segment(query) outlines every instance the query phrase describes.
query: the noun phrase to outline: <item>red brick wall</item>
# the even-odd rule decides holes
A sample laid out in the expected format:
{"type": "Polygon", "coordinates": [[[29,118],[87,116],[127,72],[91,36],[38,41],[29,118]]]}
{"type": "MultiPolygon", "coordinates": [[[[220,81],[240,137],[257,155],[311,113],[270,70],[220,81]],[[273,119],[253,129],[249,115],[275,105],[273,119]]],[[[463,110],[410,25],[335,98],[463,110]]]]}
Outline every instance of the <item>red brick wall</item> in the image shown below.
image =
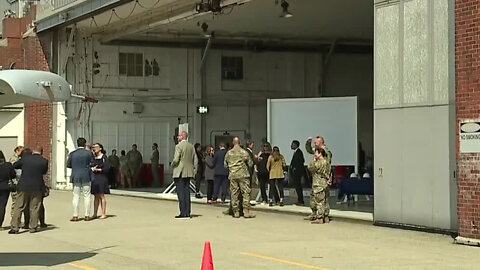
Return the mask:
{"type": "MultiPolygon", "coordinates": [[[[457,134],[460,121],[471,119],[480,119],[480,8],[480,4],[478,0],[456,0],[455,8],[456,24],[455,28],[456,48],[456,92],[457,126],[457,134]]],[[[480,154],[463,154],[459,153],[459,139],[457,135],[458,199],[459,232],[460,236],[471,238],[480,239],[480,233],[479,229],[480,223],[480,154]]]]}
{"type": "MultiPolygon", "coordinates": [[[[43,147],[44,151],[44,157],[48,159],[52,163],[51,157],[52,149],[52,135],[53,115],[52,104],[45,102],[33,102],[25,104],[25,144],[28,146],[32,146],[39,145],[43,147]]],[[[25,52],[25,57],[24,61],[25,69],[48,71],[50,70],[44,53],[40,41],[37,37],[30,37],[23,39],[23,48],[25,52]]]]}
{"type": "Polygon", "coordinates": [[[33,102],[25,104],[25,145],[31,147],[39,145],[43,147],[44,151],[44,157],[50,160],[51,155],[52,135],[52,105],[46,102],[33,102]]]}
{"type": "MultiPolygon", "coordinates": [[[[27,31],[27,27],[31,22],[34,16],[28,16],[22,19],[12,18],[7,18],[3,20],[3,26],[4,38],[8,40],[8,45],[5,47],[0,47],[0,64],[4,69],[8,69],[11,63],[15,62],[14,69],[24,69],[50,71],[40,39],[36,36],[23,38],[23,34],[27,31]]],[[[31,102],[25,104],[25,146],[29,147],[40,146],[44,147],[44,156],[50,160],[52,148],[52,115],[53,117],[52,105],[46,102],[31,102]]]]}
{"type": "MultiPolygon", "coordinates": [[[[25,104],[25,145],[32,146],[41,145],[44,149],[44,156],[50,160],[52,149],[52,132],[53,118],[52,104],[45,102],[33,102],[25,104]]],[[[49,69],[46,58],[39,40],[37,37],[30,37],[23,39],[23,48],[25,51],[25,57],[24,61],[25,69],[49,71],[49,69]]]]}

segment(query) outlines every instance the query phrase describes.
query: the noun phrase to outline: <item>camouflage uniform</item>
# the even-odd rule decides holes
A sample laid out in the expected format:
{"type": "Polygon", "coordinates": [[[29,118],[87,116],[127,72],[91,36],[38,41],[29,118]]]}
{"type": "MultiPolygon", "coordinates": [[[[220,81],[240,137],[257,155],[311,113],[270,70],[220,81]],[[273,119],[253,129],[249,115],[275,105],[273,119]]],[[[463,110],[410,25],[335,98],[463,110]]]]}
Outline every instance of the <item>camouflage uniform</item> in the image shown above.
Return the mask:
{"type": "Polygon", "coordinates": [[[240,192],[242,196],[244,217],[254,217],[250,213],[250,195],[251,189],[249,185],[249,176],[250,178],[249,168],[253,166],[253,163],[249,156],[247,152],[238,145],[237,144],[234,148],[228,151],[225,157],[224,166],[229,169],[229,174],[232,209],[234,213],[234,217],[240,217],[239,206],[239,200],[240,192]]]}
{"type": "Polygon", "coordinates": [[[309,165],[308,168],[311,173],[313,178],[312,183],[312,194],[310,203],[312,211],[312,219],[322,219],[329,216],[329,204],[327,199],[328,197],[326,193],[328,190],[327,182],[330,175],[330,165],[326,159],[313,160],[309,165]]]}
{"type": "MultiPolygon", "coordinates": [[[[332,177],[331,171],[332,153],[324,144],[322,147],[326,153],[327,154],[327,158],[326,156],[325,159],[328,163],[330,170],[329,169],[330,172],[328,177],[327,180],[330,180],[332,177]]],[[[330,208],[329,201],[330,189],[328,185],[327,186],[325,190],[326,198],[326,204],[327,210],[329,213],[330,208]]],[[[313,155],[314,154],[314,150],[312,149],[311,145],[307,140],[306,147],[306,151],[309,153],[313,155]]]]}
{"type": "Polygon", "coordinates": [[[139,184],[139,176],[141,168],[143,164],[143,158],[141,154],[138,150],[136,151],[130,150],[127,154],[127,161],[129,173],[129,176],[133,178],[133,182],[132,185],[134,186],[138,186],[139,184]]]}

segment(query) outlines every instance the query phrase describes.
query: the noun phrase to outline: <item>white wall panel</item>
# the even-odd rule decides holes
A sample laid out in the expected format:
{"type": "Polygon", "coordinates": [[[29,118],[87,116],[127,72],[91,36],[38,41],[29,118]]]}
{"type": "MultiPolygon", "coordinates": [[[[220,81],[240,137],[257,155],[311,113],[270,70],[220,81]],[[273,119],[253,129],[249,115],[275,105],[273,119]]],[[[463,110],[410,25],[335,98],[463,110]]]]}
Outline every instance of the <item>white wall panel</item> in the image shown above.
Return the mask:
{"type": "Polygon", "coordinates": [[[437,0],[432,2],[434,8],[433,13],[435,13],[433,27],[433,44],[434,48],[433,55],[434,61],[433,76],[434,100],[435,104],[448,104],[449,100],[449,46],[445,45],[449,43],[449,21],[444,18],[448,18],[448,0],[437,0]]]}
{"type": "Polygon", "coordinates": [[[374,177],[375,181],[374,188],[375,199],[374,204],[374,216],[375,220],[394,222],[401,223],[403,219],[402,202],[402,190],[404,174],[408,174],[403,165],[404,153],[402,150],[402,113],[401,109],[393,109],[389,110],[374,110],[375,123],[374,127],[375,139],[374,149],[375,165],[375,173],[374,177]]]}
{"type": "Polygon", "coordinates": [[[399,89],[400,91],[400,69],[399,64],[400,60],[399,49],[399,5],[392,5],[376,9],[375,24],[375,97],[375,106],[380,107],[397,106],[401,104],[399,89]]]}
{"type": "Polygon", "coordinates": [[[429,55],[428,38],[428,1],[424,0],[415,0],[405,2],[404,6],[403,49],[403,60],[404,64],[403,69],[403,98],[404,104],[426,104],[428,101],[428,93],[432,89],[428,89],[429,73],[429,63],[428,59],[429,55]]]}
{"type": "Polygon", "coordinates": [[[451,195],[452,189],[453,169],[450,165],[450,157],[456,152],[446,142],[451,141],[449,122],[445,120],[449,118],[451,106],[438,106],[434,107],[416,107],[399,109],[375,110],[375,217],[375,221],[383,221],[417,225],[446,229],[455,228],[456,208],[451,195]]]}
{"type": "MultiPolygon", "coordinates": [[[[17,137],[19,146],[24,144],[24,112],[23,110],[20,112],[0,112],[0,137],[17,137]]],[[[15,147],[16,146],[12,146],[11,149],[1,149],[6,156],[10,155],[15,147]]]]}
{"type": "Polygon", "coordinates": [[[454,43],[452,42],[454,35],[453,18],[454,0],[404,0],[393,3],[384,2],[376,6],[375,31],[375,108],[374,115],[375,161],[375,221],[409,224],[452,230],[457,228],[456,199],[456,190],[453,174],[455,167],[455,155],[454,78],[453,65],[454,43]],[[385,102],[385,89],[391,90],[394,97],[400,96],[399,103],[385,102]],[[396,61],[391,61],[394,54],[396,61]],[[397,74],[400,79],[397,84],[397,74]]]}
{"type": "MultiPolygon", "coordinates": [[[[433,223],[432,211],[433,207],[433,187],[437,185],[439,180],[448,176],[448,174],[439,179],[432,179],[433,164],[439,162],[443,162],[448,159],[448,155],[432,157],[430,151],[445,144],[440,137],[435,137],[432,129],[437,123],[432,121],[432,109],[428,107],[415,107],[417,108],[401,109],[402,119],[398,124],[402,127],[402,132],[393,137],[390,143],[399,143],[402,145],[403,159],[400,167],[404,170],[403,177],[397,177],[392,181],[402,181],[402,188],[401,192],[402,200],[402,223],[411,224],[420,224],[428,227],[432,227],[433,223]]],[[[397,153],[390,153],[394,155],[397,153]]]]}

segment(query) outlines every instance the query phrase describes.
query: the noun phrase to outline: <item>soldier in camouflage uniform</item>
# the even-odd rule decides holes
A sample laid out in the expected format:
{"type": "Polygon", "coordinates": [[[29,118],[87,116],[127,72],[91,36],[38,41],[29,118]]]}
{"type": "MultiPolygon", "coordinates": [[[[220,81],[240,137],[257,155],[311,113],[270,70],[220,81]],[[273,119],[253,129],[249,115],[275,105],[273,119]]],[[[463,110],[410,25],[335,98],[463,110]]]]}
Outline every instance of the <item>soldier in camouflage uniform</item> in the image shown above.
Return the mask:
{"type": "MultiPolygon", "coordinates": [[[[332,157],[332,153],[327,147],[325,144],[324,138],[318,135],[315,139],[315,149],[322,149],[326,152],[326,156],[325,159],[328,163],[331,168],[332,157]]],[[[326,197],[328,212],[329,210],[329,187],[332,183],[332,175],[331,172],[328,178],[326,190],[326,197]]],[[[306,146],[306,151],[311,154],[314,155],[314,151],[311,146],[312,139],[311,137],[307,139],[306,146]]]]}
{"type": "Polygon", "coordinates": [[[137,145],[133,143],[132,148],[133,149],[129,151],[126,156],[127,158],[127,162],[129,171],[129,175],[131,178],[132,184],[133,185],[129,187],[139,187],[140,185],[139,181],[140,171],[143,164],[143,158],[141,154],[137,149],[137,145]]]}
{"type": "MultiPolygon", "coordinates": [[[[332,154],[330,150],[326,147],[324,140],[324,138],[320,136],[317,136],[315,139],[315,149],[323,148],[325,151],[327,155],[326,160],[329,164],[331,164],[332,158],[332,154]]],[[[314,149],[312,149],[311,144],[311,143],[313,139],[311,137],[307,139],[306,146],[306,151],[311,154],[314,155],[314,149]]]]}
{"type": "Polygon", "coordinates": [[[314,160],[309,164],[308,168],[312,175],[312,192],[310,204],[311,204],[312,213],[309,218],[312,222],[312,224],[321,224],[329,222],[329,210],[327,197],[327,182],[330,176],[330,165],[327,161],[327,154],[323,147],[315,150],[314,156],[314,160]]]}
{"type": "Polygon", "coordinates": [[[234,218],[240,218],[239,198],[240,192],[242,196],[243,212],[245,218],[251,218],[255,217],[250,210],[250,195],[251,189],[249,183],[249,176],[250,178],[249,168],[253,166],[253,162],[246,151],[240,147],[240,141],[238,137],[235,137],[233,141],[234,147],[228,151],[225,157],[224,165],[229,171],[230,188],[232,209],[233,210],[234,218]]]}
{"type": "MultiPolygon", "coordinates": [[[[14,150],[14,155],[9,159],[9,163],[13,164],[12,165],[20,159],[21,154],[24,149],[24,147],[22,146],[17,146],[14,150]]],[[[13,216],[13,210],[15,206],[15,202],[17,193],[16,191],[10,193],[12,198],[11,213],[12,218],[13,216]]],[[[18,183],[19,177],[20,179],[21,170],[16,170],[17,178],[10,181],[13,181],[16,186],[18,183]]]]}

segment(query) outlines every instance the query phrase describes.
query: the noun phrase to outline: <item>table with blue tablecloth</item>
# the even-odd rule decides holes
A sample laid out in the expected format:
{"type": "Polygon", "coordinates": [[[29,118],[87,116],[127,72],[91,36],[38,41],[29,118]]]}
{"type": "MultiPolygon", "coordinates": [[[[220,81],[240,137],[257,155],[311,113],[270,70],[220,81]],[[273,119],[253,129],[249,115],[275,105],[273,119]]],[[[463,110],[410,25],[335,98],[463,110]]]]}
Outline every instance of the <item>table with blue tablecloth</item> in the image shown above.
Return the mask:
{"type": "Polygon", "coordinates": [[[374,193],[374,188],[373,179],[371,178],[357,179],[359,178],[349,178],[342,181],[341,182],[339,186],[339,190],[338,197],[339,199],[343,198],[344,195],[373,195],[374,193]]]}

